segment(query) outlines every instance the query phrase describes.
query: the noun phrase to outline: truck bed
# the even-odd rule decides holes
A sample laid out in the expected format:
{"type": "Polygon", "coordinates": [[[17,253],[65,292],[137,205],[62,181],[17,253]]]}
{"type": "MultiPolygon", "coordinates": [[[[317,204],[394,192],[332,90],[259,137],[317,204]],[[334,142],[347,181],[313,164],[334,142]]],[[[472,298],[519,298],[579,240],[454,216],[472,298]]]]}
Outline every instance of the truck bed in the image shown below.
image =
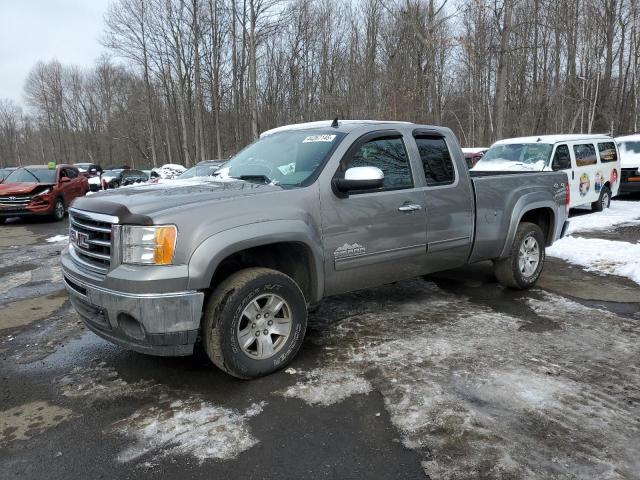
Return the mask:
{"type": "Polygon", "coordinates": [[[505,245],[510,244],[523,211],[531,209],[542,209],[550,215],[549,244],[556,238],[555,233],[562,229],[561,220],[554,215],[558,208],[564,208],[565,183],[568,181],[565,172],[515,172],[511,171],[499,172],[470,172],[471,182],[474,194],[476,213],[474,245],[469,261],[474,262],[498,258],[505,254],[505,245]]]}

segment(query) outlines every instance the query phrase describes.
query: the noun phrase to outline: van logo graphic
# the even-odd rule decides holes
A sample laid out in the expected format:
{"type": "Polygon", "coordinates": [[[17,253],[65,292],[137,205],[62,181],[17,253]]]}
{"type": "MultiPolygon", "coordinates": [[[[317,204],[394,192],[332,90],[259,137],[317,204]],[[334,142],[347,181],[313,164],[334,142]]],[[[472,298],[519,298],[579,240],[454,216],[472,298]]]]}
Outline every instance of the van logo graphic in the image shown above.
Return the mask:
{"type": "Polygon", "coordinates": [[[366,248],[358,243],[349,244],[345,243],[345,244],[334,251],[334,260],[345,258],[358,256],[366,253],[366,248]]]}

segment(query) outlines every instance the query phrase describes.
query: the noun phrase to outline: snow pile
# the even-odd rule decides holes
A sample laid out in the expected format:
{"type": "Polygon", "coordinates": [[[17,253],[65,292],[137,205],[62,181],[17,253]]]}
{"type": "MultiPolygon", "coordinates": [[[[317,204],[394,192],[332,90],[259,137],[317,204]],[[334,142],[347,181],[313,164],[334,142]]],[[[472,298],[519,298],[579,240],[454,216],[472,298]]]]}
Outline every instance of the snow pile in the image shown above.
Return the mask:
{"type": "Polygon", "coordinates": [[[578,216],[574,216],[569,219],[570,225],[567,234],[583,231],[598,231],[610,229],[618,227],[624,224],[636,224],[640,223],[640,204],[637,202],[615,200],[611,202],[610,208],[600,212],[595,212],[578,216]]]}
{"type": "Polygon", "coordinates": [[[190,455],[201,461],[212,458],[225,460],[237,457],[242,452],[251,448],[259,442],[252,434],[247,424],[248,418],[259,415],[266,404],[265,402],[254,404],[242,413],[227,408],[219,407],[201,399],[193,398],[174,401],[166,400],[158,402],[114,424],[113,432],[133,437],[136,441],[133,445],[121,452],[117,457],[120,462],[128,462],[150,453],[157,457],[171,455],[190,455]]]}
{"type": "Polygon", "coordinates": [[[68,235],[55,235],[55,236],[47,238],[46,241],[49,243],[55,243],[64,242],[68,242],[68,235]]]}
{"type": "Polygon", "coordinates": [[[159,174],[160,178],[165,179],[170,179],[175,177],[187,170],[184,166],[177,164],[165,164],[165,165],[153,169],[152,171],[159,174]]]}
{"type": "Polygon", "coordinates": [[[341,369],[317,369],[305,374],[305,379],[281,392],[281,396],[292,398],[298,398],[304,401],[310,405],[317,405],[328,406],[340,402],[353,395],[360,394],[366,394],[370,392],[372,388],[369,382],[362,377],[352,372],[341,369]]]}
{"type": "Polygon", "coordinates": [[[640,244],[633,244],[625,242],[600,239],[587,239],[579,237],[566,237],[554,243],[552,247],[547,248],[547,255],[559,258],[582,267],[587,271],[603,274],[612,274],[626,277],[640,284],[640,244]]]}

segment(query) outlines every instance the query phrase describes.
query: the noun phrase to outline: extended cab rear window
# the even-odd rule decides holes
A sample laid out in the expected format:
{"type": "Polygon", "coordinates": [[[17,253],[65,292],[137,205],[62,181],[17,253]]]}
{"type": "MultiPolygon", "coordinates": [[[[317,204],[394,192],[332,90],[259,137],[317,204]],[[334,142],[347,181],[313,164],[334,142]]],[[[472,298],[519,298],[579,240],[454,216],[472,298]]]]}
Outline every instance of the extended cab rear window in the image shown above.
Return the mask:
{"type": "Polygon", "coordinates": [[[451,156],[445,140],[441,137],[417,137],[415,140],[418,148],[424,171],[427,185],[432,186],[452,184],[455,179],[455,172],[451,156]]]}

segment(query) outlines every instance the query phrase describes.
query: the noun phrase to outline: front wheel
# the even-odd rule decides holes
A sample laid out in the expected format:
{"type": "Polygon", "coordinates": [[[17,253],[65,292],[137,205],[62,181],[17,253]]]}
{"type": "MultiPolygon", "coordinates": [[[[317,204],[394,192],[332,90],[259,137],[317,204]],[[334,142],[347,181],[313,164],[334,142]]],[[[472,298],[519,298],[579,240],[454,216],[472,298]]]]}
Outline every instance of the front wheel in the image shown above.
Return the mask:
{"type": "Polygon", "coordinates": [[[303,342],[307,324],[307,314],[305,298],[297,284],[289,277],[281,272],[264,268],[248,268],[232,275],[217,287],[207,304],[204,314],[203,337],[205,348],[209,357],[217,367],[234,376],[243,379],[255,378],[269,374],[287,365],[296,355],[303,342]]]}
{"type": "Polygon", "coordinates": [[[61,221],[64,217],[65,213],[65,209],[63,200],[61,198],[57,198],[55,201],[52,216],[54,221],[61,221]]]}
{"type": "Polygon", "coordinates": [[[515,289],[527,289],[534,285],[541,274],[545,258],[545,242],[543,233],[538,225],[526,222],[522,222],[517,228],[515,237],[508,257],[494,261],[494,272],[499,282],[504,286],[515,289]]]}
{"type": "Polygon", "coordinates": [[[600,192],[599,199],[592,203],[592,211],[600,212],[607,208],[609,208],[611,199],[611,191],[607,186],[603,186],[600,192]]]}

